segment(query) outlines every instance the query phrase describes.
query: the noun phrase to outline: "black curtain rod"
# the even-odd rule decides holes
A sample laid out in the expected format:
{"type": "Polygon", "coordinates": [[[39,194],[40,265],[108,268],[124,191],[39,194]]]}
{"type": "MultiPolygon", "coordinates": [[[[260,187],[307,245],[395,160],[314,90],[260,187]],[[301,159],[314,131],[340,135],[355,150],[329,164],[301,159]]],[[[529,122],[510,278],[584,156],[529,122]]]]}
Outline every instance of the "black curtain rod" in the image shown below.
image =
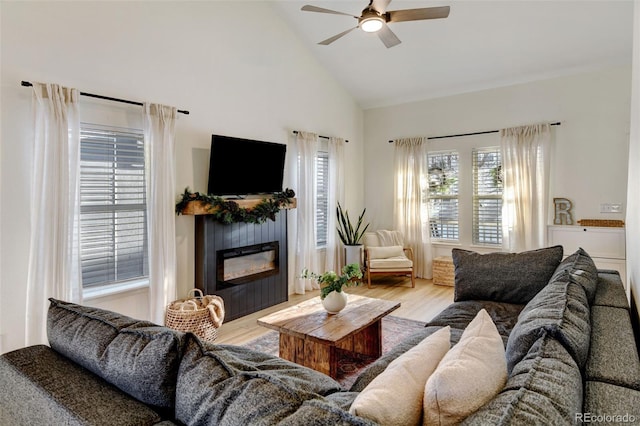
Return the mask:
{"type": "MultiPolygon", "coordinates": [[[[106,100],[123,103],[134,105],[143,106],[143,103],[134,101],[105,96],[88,93],[84,92],[80,92],[80,95],[106,100]]],[[[25,87],[31,87],[34,85],[30,82],[26,81],[21,81],[21,85],[25,87]]],[[[177,112],[182,114],[189,115],[189,111],[185,110],[177,110],[177,112]]]]}
{"type": "MultiPolygon", "coordinates": [[[[500,130],[492,130],[488,131],[484,131],[468,133],[459,134],[451,135],[437,136],[427,137],[428,140],[439,139],[458,137],[466,136],[479,135],[485,134],[496,133],[500,132],[500,130]]],[[[550,126],[557,126],[561,125],[561,122],[557,122],[553,123],[550,123],[550,126]]],[[[388,141],[390,143],[394,143],[393,139],[388,141]]]]}
{"type": "MultiPolygon", "coordinates": [[[[330,137],[321,135],[318,135],[319,138],[330,139],[330,137]]],[[[291,133],[296,134],[300,133],[299,132],[295,130],[291,133]]],[[[345,139],[345,143],[347,143],[350,141],[346,140],[345,139]]]]}

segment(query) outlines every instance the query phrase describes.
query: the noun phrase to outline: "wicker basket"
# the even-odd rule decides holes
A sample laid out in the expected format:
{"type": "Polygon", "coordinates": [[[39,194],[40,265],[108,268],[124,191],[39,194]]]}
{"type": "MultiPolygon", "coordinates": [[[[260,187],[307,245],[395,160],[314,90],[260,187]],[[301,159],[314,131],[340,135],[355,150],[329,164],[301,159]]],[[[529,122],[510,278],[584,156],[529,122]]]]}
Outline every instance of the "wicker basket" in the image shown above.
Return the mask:
{"type": "Polygon", "coordinates": [[[439,285],[454,286],[454,268],[453,261],[451,257],[441,256],[443,257],[437,257],[433,259],[433,284],[439,285]]]}
{"type": "Polygon", "coordinates": [[[167,306],[165,318],[165,325],[170,328],[184,332],[192,332],[200,338],[207,341],[212,342],[217,338],[218,329],[222,324],[225,315],[223,298],[211,295],[203,296],[202,292],[198,289],[194,289],[189,292],[190,297],[174,301],[167,306]],[[198,291],[199,295],[195,296],[198,291]]]}
{"type": "Polygon", "coordinates": [[[594,219],[582,219],[577,222],[582,226],[608,227],[624,227],[625,225],[623,220],[616,220],[594,219]]]}

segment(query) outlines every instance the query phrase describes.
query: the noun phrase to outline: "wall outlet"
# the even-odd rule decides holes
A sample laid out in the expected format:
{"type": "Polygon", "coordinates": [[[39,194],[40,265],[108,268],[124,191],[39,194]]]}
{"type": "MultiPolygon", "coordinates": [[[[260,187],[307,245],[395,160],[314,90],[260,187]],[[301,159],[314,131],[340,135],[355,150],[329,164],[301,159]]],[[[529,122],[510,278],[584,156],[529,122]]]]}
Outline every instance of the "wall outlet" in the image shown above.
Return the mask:
{"type": "Polygon", "coordinates": [[[622,203],[602,203],[604,204],[600,204],[600,212],[603,213],[622,213],[622,203]]]}
{"type": "Polygon", "coordinates": [[[610,205],[611,207],[610,212],[613,213],[622,213],[622,203],[611,203],[610,205]]]}

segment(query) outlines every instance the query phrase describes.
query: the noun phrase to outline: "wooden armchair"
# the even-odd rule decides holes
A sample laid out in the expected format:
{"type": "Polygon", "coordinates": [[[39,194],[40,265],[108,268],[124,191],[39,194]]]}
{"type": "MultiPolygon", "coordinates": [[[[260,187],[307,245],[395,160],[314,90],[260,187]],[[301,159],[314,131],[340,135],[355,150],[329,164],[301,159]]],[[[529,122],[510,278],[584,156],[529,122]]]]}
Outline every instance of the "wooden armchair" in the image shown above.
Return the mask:
{"type": "Polygon", "coordinates": [[[363,238],[365,258],[365,272],[367,276],[368,288],[371,288],[371,274],[402,275],[410,274],[412,287],[415,288],[415,274],[413,264],[413,250],[409,247],[404,247],[403,235],[398,231],[381,230],[379,231],[365,233],[363,238]]]}

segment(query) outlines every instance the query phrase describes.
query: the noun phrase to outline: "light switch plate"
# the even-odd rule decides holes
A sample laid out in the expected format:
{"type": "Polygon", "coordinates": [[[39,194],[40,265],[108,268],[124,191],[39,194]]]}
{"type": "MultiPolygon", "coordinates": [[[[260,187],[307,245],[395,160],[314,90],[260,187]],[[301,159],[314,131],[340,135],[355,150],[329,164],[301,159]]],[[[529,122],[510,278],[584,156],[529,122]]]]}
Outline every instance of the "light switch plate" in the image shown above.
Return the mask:
{"type": "Polygon", "coordinates": [[[611,203],[610,206],[610,212],[613,213],[621,213],[622,211],[622,203],[611,203]]]}

